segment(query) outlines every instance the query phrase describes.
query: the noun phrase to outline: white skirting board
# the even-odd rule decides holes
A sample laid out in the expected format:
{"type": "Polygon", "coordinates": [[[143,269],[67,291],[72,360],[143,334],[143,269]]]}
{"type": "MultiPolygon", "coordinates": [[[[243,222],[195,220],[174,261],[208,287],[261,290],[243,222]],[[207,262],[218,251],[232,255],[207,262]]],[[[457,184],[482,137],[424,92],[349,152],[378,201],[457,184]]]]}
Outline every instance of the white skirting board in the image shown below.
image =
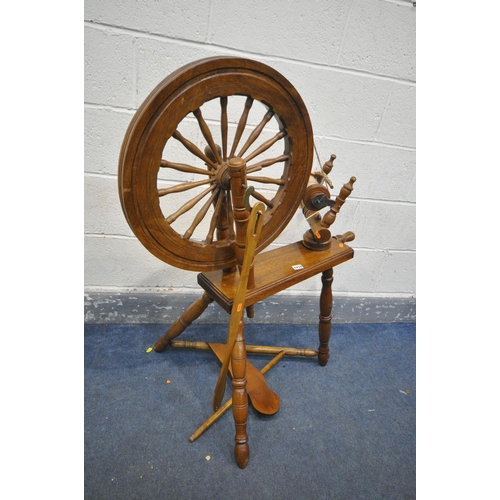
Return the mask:
{"type": "MultiPolygon", "coordinates": [[[[140,323],[171,324],[185,311],[187,307],[201,296],[203,291],[197,294],[160,293],[133,293],[85,292],[84,297],[84,323],[140,323]]],[[[333,293],[332,323],[373,323],[416,322],[416,298],[372,297],[357,297],[337,295],[333,293]]],[[[255,317],[248,321],[259,324],[310,324],[318,322],[319,308],[319,295],[278,295],[255,304],[255,317]]],[[[226,323],[230,316],[214,302],[204,312],[195,322],[199,323],[226,323]]]]}

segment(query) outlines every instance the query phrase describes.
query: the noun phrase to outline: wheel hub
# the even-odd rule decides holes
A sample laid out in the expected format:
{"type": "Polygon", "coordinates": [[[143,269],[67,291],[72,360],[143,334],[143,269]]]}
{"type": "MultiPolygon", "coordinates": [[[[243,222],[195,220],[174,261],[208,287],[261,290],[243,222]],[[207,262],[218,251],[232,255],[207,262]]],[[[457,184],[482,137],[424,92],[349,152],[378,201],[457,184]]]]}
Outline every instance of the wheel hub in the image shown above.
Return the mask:
{"type": "Polygon", "coordinates": [[[229,190],[230,186],[230,180],[228,168],[228,162],[223,162],[225,163],[220,164],[218,169],[217,170],[215,175],[215,179],[217,183],[221,188],[225,190],[229,190]]]}

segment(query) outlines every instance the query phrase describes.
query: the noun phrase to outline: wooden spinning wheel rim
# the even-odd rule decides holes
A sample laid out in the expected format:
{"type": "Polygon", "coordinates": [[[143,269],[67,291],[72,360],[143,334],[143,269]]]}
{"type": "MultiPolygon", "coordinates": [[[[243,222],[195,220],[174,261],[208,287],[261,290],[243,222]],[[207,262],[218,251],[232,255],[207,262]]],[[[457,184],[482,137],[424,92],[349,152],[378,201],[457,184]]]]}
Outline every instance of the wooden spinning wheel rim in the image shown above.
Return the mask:
{"type": "MultiPolygon", "coordinates": [[[[228,122],[224,106],[232,96],[244,96],[251,107],[253,100],[262,103],[267,111],[264,121],[269,120],[271,115],[278,122],[279,132],[273,139],[261,144],[257,150],[266,150],[268,142],[283,143],[283,154],[276,158],[267,158],[263,152],[253,156],[248,151],[240,156],[252,158],[246,165],[251,173],[271,163],[283,165],[283,172],[280,178],[270,180],[279,186],[265,212],[261,238],[256,251],[261,251],[279,235],[296,212],[306,187],[313,161],[313,134],[308,112],[298,92],[281,74],[264,64],[252,60],[230,57],[215,57],[194,62],[179,69],[163,80],[150,94],[136,112],[127,130],[120,154],[118,176],[120,200],[126,219],[137,238],[153,255],[167,263],[186,270],[205,271],[228,268],[236,264],[236,259],[231,239],[213,240],[210,234],[202,241],[192,239],[189,231],[182,235],[172,227],[179,211],[165,215],[160,206],[160,196],[200,185],[208,186],[205,195],[199,195],[203,207],[196,216],[195,226],[206,216],[208,208],[213,207],[212,221],[217,220],[218,197],[229,196],[228,187],[222,184],[220,173],[225,169],[230,158],[236,156],[229,142],[227,129],[220,125],[223,145],[209,165],[201,149],[192,148],[192,143],[176,130],[183,119],[191,113],[196,116],[201,130],[209,143],[212,135],[203,130],[214,126],[211,121],[209,127],[200,112],[203,104],[219,98],[221,105],[221,122],[228,122]],[[195,156],[197,161],[205,161],[205,177],[200,181],[191,181],[180,186],[159,190],[157,182],[160,168],[167,166],[199,175],[200,168],[178,163],[162,156],[168,140],[178,141],[195,156]]],[[[271,182],[262,177],[252,177],[258,182],[271,182]]],[[[256,143],[261,140],[255,126],[256,143]]],[[[193,199],[187,205],[199,203],[193,199]]]]}

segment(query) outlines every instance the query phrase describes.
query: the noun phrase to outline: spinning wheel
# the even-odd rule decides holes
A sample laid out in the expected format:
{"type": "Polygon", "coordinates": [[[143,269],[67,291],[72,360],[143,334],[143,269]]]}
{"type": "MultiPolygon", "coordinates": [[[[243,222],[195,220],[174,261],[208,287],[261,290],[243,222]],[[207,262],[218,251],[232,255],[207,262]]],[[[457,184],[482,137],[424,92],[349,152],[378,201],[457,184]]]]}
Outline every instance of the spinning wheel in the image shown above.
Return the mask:
{"type": "Polygon", "coordinates": [[[246,426],[249,397],[258,412],[272,414],[279,410],[279,397],[267,386],[263,375],[285,355],[315,356],[323,367],[328,361],[331,323],[333,267],[352,258],[355,252],[344,243],[355,239],[352,232],[332,237],[329,229],[353,188],[354,176],[342,188],[333,201],[325,184],[333,187],[328,177],[335,155],[317,172],[311,173],[314,146],[312,129],[306,108],[296,89],[277,71],[259,62],[233,57],[213,57],[189,64],[171,74],[156,87],[136,112],[125,135],[120,155],[118,176],[120,201],[129,225],[141,243],[156,257],[169,264],[186,270],[199,271],[198,283],[205,292],[170,327],[154,345],[158,352],[169,346],[212,350],[222,364],[213,399],[214,414],[189,438],[195,440],[232,405],[236,431],[235,458],[240,469],[247,466],[249,454],[246,426]],[[254,304],[317,274],[321,274],[318,350],[246,345],[243,337],[244,313],[252,318],[254,304]],[[214,301],[230,314],[226,344],[174,341],[214,301]],[[283,230],[300,206],[310,226],[302,241],[261,253],[283,230]],[[246,352],[271,354],[275,356],[260,372],[246,359],[246,352]],[[221,407],[228,370],[232,375],[233,396],[221,407]],[[327,206],[329,211],[321,217],[319,211],[327,206]]]}
{"type": "Polygon", "coordinates": [[[294,87],[275,70],[259,62],[230,57],[217,57],[203,60],[184,66],[161,82],[139,108],[130,125],[123,143],[119,165],[119,192],[123,210],[134,233],[144,246],[159,259],[180,268],[197,271],[231,268],[237,261],[229,238],[234,217],[229,184],[228,163],[231,158],[240,157],[246,161],[247,187],[253,187],[252,196],[266,204],[262,233],[257,252],[269,245],[281,232],[293,216],[301,201],[311,169],[313,154],[312,129],[306,107],[294,87]]]}

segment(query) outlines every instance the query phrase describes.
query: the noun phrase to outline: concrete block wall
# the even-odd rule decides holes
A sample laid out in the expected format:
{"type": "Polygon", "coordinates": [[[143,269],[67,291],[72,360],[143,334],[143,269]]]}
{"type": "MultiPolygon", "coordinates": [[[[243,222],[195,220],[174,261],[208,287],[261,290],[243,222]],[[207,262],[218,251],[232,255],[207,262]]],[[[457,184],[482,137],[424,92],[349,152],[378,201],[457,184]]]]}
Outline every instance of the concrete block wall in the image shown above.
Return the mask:
{"type": "MultiPolygon", "coordinates": [[[[234,55],[259,60],[277,69],[293,84],[303,98],[311,118],[317,148],[322,164],[334,152],[337,156],[332,176],[335,195],[352,174],[357,177],[354,192],[342,209],[333,228],[334,234],[350,230],[356,232],[355,258],[335,269],[334,294],[348,305],[345,319],[349,321],[349,311],[361,311],[351,319],[415,320],[416,276],[416,181],[415,105],[416,87],[415,46],[416,7],[406,0],[313,0],[309,2],[294,0],[255,0],[244,2],[229,0],[106,0],[85,0],[85,288],[87,321],[169,321],[169,317],[153,315],[151,307],[142,315],[123,309],[124,297],[175,303],[174,297],[200,295],[195,273],[174,268],[156,259],[135,239],[120,208],[117,186],[118,156],[125,131],[138,106],[164,77],[188,62],[214,55],[234,55]],[[375,304],[376,314],[370,314],[368,304],[375,304]],[[394,304],[404,304],[405,312],[401,312],[394,304]]],[[[308,226],[299,212],[270,248],[300,239],[308,226]]],[[[311,279],[279,294],[306,301],[320,290],[320,279],[311,279]]]]}

